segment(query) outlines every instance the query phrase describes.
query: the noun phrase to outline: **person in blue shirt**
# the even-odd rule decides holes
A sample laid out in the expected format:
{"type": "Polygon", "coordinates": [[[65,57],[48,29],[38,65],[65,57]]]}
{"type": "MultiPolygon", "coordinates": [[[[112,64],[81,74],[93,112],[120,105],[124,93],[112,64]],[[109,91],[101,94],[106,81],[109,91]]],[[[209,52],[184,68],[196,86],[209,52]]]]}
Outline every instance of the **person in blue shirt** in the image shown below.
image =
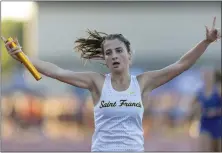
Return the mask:
{"type": "MultiPolygon", "coordinates": [[[[203,88],[197,93],[195,102],[198,102],[200,112],[200,116],[199,125],[200,135],[201,151],[206,151],[221,152],[221,148],[222,128],[222,111],[221,86],[221,72],[217,71],[212,73],[208,70],[203,72],[203,76],[204,84],[203,88]]],[[[196,108],[198,107],[194,107],[192,108],[196,108]]]]}

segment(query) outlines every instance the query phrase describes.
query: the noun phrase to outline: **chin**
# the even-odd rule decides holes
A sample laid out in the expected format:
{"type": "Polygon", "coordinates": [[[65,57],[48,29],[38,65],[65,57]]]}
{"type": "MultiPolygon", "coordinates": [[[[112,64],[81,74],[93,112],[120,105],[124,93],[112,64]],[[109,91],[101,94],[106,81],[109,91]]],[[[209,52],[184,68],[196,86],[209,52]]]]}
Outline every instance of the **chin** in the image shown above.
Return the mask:
{"type": "Polygon", "coordinates": [[[119,73],[123,72],[123,69],[119,68],[113,68],[112,71],[114,73],[119,73]]]}

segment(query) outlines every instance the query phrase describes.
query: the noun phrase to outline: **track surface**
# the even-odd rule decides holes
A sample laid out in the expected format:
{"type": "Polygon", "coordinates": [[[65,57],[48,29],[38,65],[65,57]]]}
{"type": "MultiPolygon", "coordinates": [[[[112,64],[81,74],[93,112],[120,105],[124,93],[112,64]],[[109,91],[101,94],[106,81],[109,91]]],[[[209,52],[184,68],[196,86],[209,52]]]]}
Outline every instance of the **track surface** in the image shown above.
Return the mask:
{"type": "MultiPolygon", "coordinates": [[[[42,135],[40,134],[39,134],[35,136],[31,136],[30,138],[20,136],[13,140],[3,140],[2,143],[1,147],[2,151],[90,151],[91,141],[91,137],[86,138],[83,140],[78,142],[73,140],[72,141],[64,139],[58,140],[53,141],[48,139],[42,135]]],[[[180,134],[177,138],[167,137],[156,133],[155,135],[154,133],[148,137],[145,141],[145,151],[198,151],[197,148],[197,140],[190,138],[188,135],[184,134],[180,134]]]]}

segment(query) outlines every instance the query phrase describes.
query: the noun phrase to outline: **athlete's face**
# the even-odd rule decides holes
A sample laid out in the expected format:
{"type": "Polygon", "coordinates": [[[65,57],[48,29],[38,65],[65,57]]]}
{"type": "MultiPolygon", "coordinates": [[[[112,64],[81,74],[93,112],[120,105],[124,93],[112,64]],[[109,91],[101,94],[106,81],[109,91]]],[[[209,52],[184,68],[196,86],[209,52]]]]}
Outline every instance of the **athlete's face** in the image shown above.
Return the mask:
{"type": "Polygon", "coordinates": [[[103,45],[104,53],[105,60],[106,64],[110,70],[111,72],[118,73],[125,71],[127,68],[128,70],[131,63],[131,53],[130,55],[125,45],[122,41],[117,40],[119,39],[114,39],[112,40],[106,40],[103,45]]]}

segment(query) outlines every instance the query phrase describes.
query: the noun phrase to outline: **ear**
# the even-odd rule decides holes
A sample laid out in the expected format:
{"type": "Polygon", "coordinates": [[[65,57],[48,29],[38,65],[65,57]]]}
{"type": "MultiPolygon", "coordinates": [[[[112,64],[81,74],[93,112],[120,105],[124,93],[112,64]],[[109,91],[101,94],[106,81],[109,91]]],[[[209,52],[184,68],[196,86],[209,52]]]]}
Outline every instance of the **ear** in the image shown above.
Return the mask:
{"type": "Polygon", "coordinates": [[[132,54],[130,53],[128,57],[129,61],[129,64],[132,65],[132,54]]]}

